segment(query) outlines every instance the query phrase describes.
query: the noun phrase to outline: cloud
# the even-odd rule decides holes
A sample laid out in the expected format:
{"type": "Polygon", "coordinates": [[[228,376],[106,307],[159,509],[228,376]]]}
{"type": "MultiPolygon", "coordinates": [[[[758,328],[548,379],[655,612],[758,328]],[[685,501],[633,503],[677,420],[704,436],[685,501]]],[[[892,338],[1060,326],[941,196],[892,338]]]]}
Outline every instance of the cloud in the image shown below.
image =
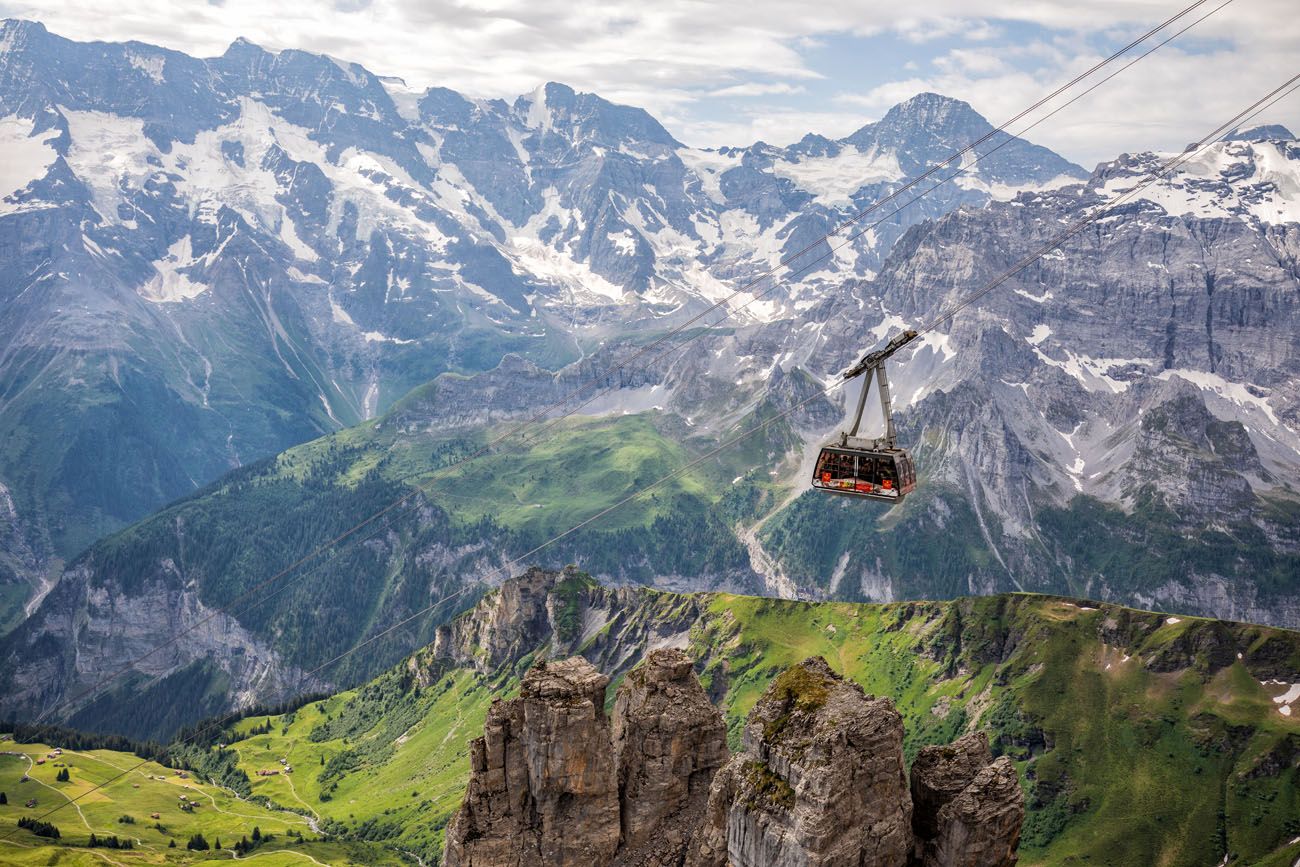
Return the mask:
{"type": "MultiPolygon", "coordinates": [[[[512,97],[553,79],[655,112],[684,142],[745,144],[744,132],[775,141],[795,140],[808,131],[842,135],[919,90],[935,90],[968,100],[995,123],[1094,61],[1119,40],[1130,38],[1172,14],[1168,0],[1042,0],[1014,5],[1001,0],[928,0],[924,16],[894,0],[823,0],[812,15],[806,5],[776,0],[335,0],[281,0],[270,15],[265,0],[64,0],[0,0],[0,14],[41,20],[55,33],[82,40],[143,40],[201,56],[214,56],[240,35],[272,49],[297,48],[359,62],[377,74],[400,76],[413,86],[446,85],[472,96],[512,97]],[[878,62],[876,52],[882,44],[894,46],[899,62],[878,62]]],[[[1077,160],[1095,160],[1125,149],[1182,144],[1294,63],[1300,28],[1291,0],[1253,0],[1232,4],[1189,34],[1214,38],[1215,46],[1180,49],[1182,39],[1033,133],[1036,138],[1077,160]]]]}
{"type": "Polygon", "coordinates": [[[803,86],[793,85],[786,83],[769,83],[749,82],[712,91],[707,95],[715,97],[744,97],[774,95],[785,95],[803,93],[807,90],[803,86]]]}

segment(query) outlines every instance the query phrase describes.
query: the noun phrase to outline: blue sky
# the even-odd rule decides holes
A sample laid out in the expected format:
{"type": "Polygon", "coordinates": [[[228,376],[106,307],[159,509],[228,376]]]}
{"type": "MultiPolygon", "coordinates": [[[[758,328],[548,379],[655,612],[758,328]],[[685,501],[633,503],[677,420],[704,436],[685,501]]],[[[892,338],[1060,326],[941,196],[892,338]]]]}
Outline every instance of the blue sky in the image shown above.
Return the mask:
{"type": "MultiPolygon", "coordinates": [[[[55,32],[76,39],[139,39],[203,56],[218,54],[239,35],[272,49],[300,48],[360,62],[378,74],[401,76],[414,86],[447,85],[472,96],[511,98],[551,79],[651,110],[679,139],[694,145],[748,144],[758,138],[782,145],[812,132],[839,137],[882,115],[890,105],[924,89],[968,100],[995,125],[1186,4],[1183,0],[1036,0],[1014,3],[985,0],[919,0],[913,3],[829,0],[803,4],[780,0],[374,0],[279,0],[271,17],[263,0],[0,0],[0,15],[38,19],[55,32]]],[[[1300,19],[1291,0],[1233,0],[1194,29],[1027,135],[1088,167],[1125,151],[1179,149],[1294,72],[1300,63],[1300,19]]],[[[1300,98],[1293,98],[1259,120],[1298,125],[1300,98]]],[[[1176,26],[1191,22],[1223,1],[1211,0],[1176,26]]]]}

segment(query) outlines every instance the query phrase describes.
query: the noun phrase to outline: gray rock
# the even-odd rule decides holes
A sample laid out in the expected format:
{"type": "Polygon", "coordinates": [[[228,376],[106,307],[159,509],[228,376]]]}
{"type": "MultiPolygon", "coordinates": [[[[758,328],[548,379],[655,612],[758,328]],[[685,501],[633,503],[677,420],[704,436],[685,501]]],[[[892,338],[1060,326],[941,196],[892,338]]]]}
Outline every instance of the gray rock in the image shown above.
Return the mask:
{"type": "Polygon", "coordinates": [[[947,745],[927,745],[920,750],[910,769],[910,788],[913,805],[913,828],[918,838],[924,840],[933,838],[938,830],[938,819],[941,808],[955,797],[971,783],[980,770],[993,761],[987,734],[979,731],[970,733],[947,745]]]}
{"type": "Polygon", "coordinates": [[[693,831],[697,827],[706,804],[714,774],[730,758],[726,742],[726,728],[720,713],[709,701],[694,672],[691,659],[679,649],[661,649],[650,652],[643,665],[631,671],[620,686],[613,711],[613,746],[618,767],[622,838],[618,866],[680,864],[693,831]]]}
{"type": "Polygon", "coordinates": [[[519,698],[492,704],[482,737],[471,744],[471,777],[465,800],[447,829],[446,856],[447,867],[529,867],[540,863],[560,867],[607,864],[614,855],[619,839],[618,781],[610,744],[610,726],[603,707],[608,679],[579,657],[554,663],[540,663],[526,674],[519,698]]]}
{"type": "Polygon", "coordinates": [[[1025,813],[1024,797],[1015,768],[1010,758],[1003,756],[981,769],[970,783],[938,812],[936,837],[926,843],[921,867],[1010,867],[1018,861],[1017,849],[1025,813]]]}
{"type": "Polygon", "coordinates": [[[735,756],[715,782],[704,825],[686,863],[695,867],[828,867],[832,865],[906,865],[912,849],[911,800],[902,762],[903,720],[889,700],[867,696],[860,687],[837,676],[819,656],[794,666],[778,677],[756,705],[745,725],[742,752],[735,756]]]}

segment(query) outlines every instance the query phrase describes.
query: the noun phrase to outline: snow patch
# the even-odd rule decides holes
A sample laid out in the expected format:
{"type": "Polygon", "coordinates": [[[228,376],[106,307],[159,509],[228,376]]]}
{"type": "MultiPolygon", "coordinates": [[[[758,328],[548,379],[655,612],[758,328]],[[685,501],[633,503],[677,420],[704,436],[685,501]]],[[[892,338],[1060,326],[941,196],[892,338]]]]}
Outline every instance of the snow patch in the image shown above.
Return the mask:
{"type": "Polygon", "coordinates": [[[792,180],[796,186],[814,194],[817,203],[829,208],[852,205],[852,195],[868,184],[896,181],[905,176],[894,153],[863,152],[852,146],[847,146],[835,156],[809,157],[796,161],[776,161],[771,168],[775,175],[792,180]]]}
{"type": "MultiPolygon", "coordinates": [[[[1157,204],[1172,216],[1191,214],[1201,218],[1246,217],[1268,224],[1300,222],[1300,161],[1289,156],[1287,142],[1234,142],[1217,143],[1191,159],[1175,174],[1143,189],[1135,197],[1157,204]]],[[[1118,195],[1133,189],[1142,181],[1137,174],[1110,179],[1101,189],[1105,195],[1118,195]]],[[[1143,155],[1154,163],[1173,155],[1143,155]]]]}
{"type": "Polygon", "coordinates": [[[726,172],[740,165],[739,153],[732,155],[725,155],[716,151],[687,148],[679,148],[677,152],[678,157],[699,180],[706,197],[718,204],[726,204],[726,198],[720,189],[720,178],[726,172]]]}
{"type": "Polygon", "coordinates": [[[335,323],[346,325],[352,327],[357,327],[354,321],[344,308],[342,308],[331,296],[330,303],[332,318],[335,323]]]}
{"type": "Polygon", "coordinates": [[[129,52],[126,59],[133,68],[142,72],[156,84],[165,84],[164,70],[166,57],[158,55],[145,56],[133,52],[129,52]]]}
{"type": "Polygon", "coordinates": [[[171,303],[183,301],[197,297],[209,288],[206,284],[192,279],[181,270],[198,264],[192,255],[192,238],[188,235],[169,246],[167,256],[153,264],[157,275],[139,288],[139,294],[148,300],[158,303],[171,303]]]}
{"type": "Polygon", "coordinates": [[[634,254],[636,250],[636,239],[632,232],[624,230],[620,233],[609,233],[608,238],[617,248],[622,255],[629,256],[634,254]]]}
{"type": "MultiPolygon", "coordinates": [[[[985,192],[995,201],[1010,201],[1021,193],[1034,193],[1043,192],[1081,183],[1080,178],[1065,174],[1059,175],[1041,184],[1028,183],[1021,185],[1011,185],[998,181],[988,181],[968,171],[955,178],[955,182],[958,187],[969,190],[985,192]]],[[[963,169],[967,168],[963,159],[963,169]]],[[[977,165],[974,171],[979,171],[977,165]]]]}
{"type": "MultiPolygon", "coordinates": [[[[40,137],[33,137],[35,125],[33,120],[12,116],[0,119],[0,150],[5,156],[0,162],[0,196],[6,196],[26,188],[33,182],[44,177],[59,155],[50,143],[60,135],[57,130],[48,130],[40,137]]],[[[13,212],[23,207],[0,202],[0,214],[13,212]]]]}
{"type": "Polygon", "coordinates": [[[380,77],[380,82],[392,101],[398,113],[403,119],[414,122],[419,120],[420,115],[418,104],[424,92],[407,84],[403,79],[395,77],[380,77]]]}
{"type": "Polygon", "coordinates": [[[1048,337],[1052,334],[1052,329],[1048,326],[1044,324],[1040,324],[1035,326],[1030,336],[1027,340],[1031,345],[1036,346],[1040,344],[1048,337]]]}
{"type": "Polygon", "coordinates": [[[1166,618],[1166,624],[1173,625],[1181,622],[1180,618],[1171,616],[1171,617],[1166,618]]]}

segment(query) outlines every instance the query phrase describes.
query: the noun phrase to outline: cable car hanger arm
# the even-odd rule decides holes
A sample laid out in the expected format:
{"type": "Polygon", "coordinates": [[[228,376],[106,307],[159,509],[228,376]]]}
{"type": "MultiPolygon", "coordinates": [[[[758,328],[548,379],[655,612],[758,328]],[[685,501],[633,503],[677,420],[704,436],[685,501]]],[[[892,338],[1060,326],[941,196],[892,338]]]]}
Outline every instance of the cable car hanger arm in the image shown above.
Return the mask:
{"type": "Polygon", "coordinates": [[[867,354],[858,362],[843,373],[843,380],[850,380],[864,373],[869,370],[880,366],[891,356],[918,336],[918,331],[909,329],[904,331],[892,338],[884,348],[867,354]]]}

